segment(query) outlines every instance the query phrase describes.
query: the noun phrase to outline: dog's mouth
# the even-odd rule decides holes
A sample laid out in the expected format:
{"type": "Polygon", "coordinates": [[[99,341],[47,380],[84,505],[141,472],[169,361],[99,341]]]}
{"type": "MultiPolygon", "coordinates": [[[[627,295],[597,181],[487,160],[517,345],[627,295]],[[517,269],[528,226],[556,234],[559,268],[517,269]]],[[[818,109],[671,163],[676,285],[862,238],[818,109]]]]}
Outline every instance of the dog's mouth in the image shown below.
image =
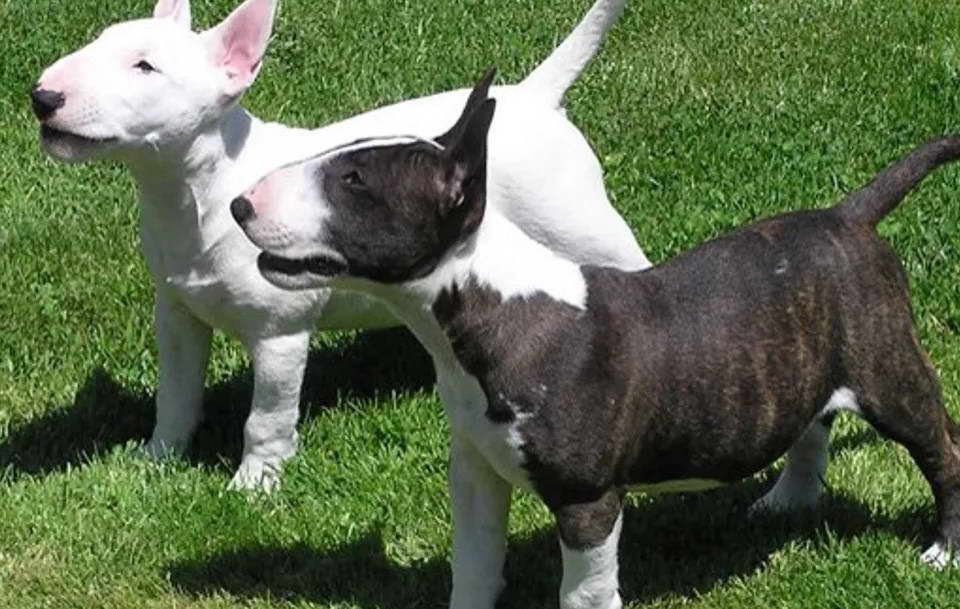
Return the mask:
{"type": "Polygon", "coordinates": [[[258,268],[263,276],[274,285],[283,289],[294,290],[315,288],[325,284],[331,279],[345,272],[348,267],[344,261],[328,255],[320,255],[302,258],[287,258],[264,251],[258,257],[258,268]]]}
{"type": "Polygon", "coordinates": [[[42,124],[40,129],[41,137],[44,141],[53,143],[57,142],[66,141],[72,143],[80,143],[90,145],[101,145],[113,143],[118,139],[114,137],[100,138],[90,137],[52,127],[46,124],[42,124]]]}

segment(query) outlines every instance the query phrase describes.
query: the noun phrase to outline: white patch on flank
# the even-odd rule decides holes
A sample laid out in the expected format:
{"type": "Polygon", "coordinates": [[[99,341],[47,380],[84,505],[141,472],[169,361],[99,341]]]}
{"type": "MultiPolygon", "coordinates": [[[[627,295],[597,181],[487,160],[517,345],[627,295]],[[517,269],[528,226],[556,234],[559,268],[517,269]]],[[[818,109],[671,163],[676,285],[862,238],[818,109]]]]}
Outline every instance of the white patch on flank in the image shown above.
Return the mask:
{"type": "Polygon", "coordinates": [[[850,389],[846,387],[841,387],[834,392],[821,412],[821,417],[839,411],[846,411],[854,413],[862,416],[862,412],[857,401],[855,393],[850,389]]]}
{"type": "Polygon", "coordinates": [[[560,609],[621,609],[622,603],[618,589],[618,544],[622,526],[622,512],[608,537],[599,546],[581,551],[568,548],[561,539],[560,543],[563,562],[563,576],[560,594],[560,609]]]}

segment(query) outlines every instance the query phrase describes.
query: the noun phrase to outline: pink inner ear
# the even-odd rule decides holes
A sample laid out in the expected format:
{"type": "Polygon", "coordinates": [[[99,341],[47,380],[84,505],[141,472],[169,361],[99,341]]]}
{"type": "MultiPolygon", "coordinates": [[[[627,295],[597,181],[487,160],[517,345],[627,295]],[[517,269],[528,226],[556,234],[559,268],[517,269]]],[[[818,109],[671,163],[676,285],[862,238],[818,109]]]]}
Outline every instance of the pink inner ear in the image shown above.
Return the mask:
{"type": "Polygon", "coordinates": [[[251,0],[237,10],[223,25],[224,29],[221,41],[222,54],[217,62],[227,67],[232,76],[248,77],[256,73],[267,45],[272,23],[273,0],[251,0]]]}
{"type": "Polygon", "coordinates": [[[156,18],[171,18],[184,27],[190,28],[191,22],[189,0],[159,0],[155,6],[153,16],[156,18]]]}

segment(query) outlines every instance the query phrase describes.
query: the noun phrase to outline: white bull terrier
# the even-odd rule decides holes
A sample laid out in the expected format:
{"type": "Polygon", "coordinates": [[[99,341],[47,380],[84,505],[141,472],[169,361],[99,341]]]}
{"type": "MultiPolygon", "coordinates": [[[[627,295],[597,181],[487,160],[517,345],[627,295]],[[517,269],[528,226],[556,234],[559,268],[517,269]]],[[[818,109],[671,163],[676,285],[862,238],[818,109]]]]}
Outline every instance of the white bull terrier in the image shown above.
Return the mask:
{"type": "MultiPolygon", "coordinates": [[[[144,450],[152,456],[183,452],[198,424],[213,327],[240,339],[251,357],[254,375],[253,405],[245,427],[243,459],[230,487],[272,489],[283,461],[294,454],[301,385],[312,328],[377,328],[398,323],[385,309],[362,296],[324,289],[293,293],[271,286],[256,270],[257,249],[244,236],[230,216],[230,199],[272,169],[341,143],[381,133],[434,134],[457,117],[469,91],[460,90],[395,104],[313,131],[262,122],[236,104],[259,71],[272,26],[276,0],[247,0],[219,25],[202,33],[191,32],[189,0],[158,0],[152,18],[113,24],[89,45],[57,61],[43,73],[32,94],[34,110],[41,123],[41,145],[54,158],[71,163],[104,158],[121,161],[132,171],[140,194],[142,247],[156,287],[155,321],[159,356],[156,427],[144,450]]],[[[650,265],[625,223],[611,207],[603,188],[601,167],[583,136],[565,117],[561,100],[593,56],[624,6],[626,0],[598,0],[567,39],[521,83],[494,89],[500,108],[490,134],[489,203],[538,242],[577,262],[637,269],[650,265]]]]}

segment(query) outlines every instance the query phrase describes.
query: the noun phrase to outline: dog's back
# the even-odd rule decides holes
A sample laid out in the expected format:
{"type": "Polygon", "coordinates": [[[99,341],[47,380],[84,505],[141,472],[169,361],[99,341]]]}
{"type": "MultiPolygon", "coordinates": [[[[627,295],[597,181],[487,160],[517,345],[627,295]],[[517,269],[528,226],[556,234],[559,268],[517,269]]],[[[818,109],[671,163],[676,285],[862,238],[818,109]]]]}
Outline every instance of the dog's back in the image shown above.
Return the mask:
{"type": "MultiPolygon", "coordinates": [[[[604,486],[648,485],[673,480],[706,479],[729,483],[759,470],[787,450],[813,420],[826,415],[825,406],[838,390],[856,396],[848,403],[883,431],[892,412],[916,402],[939,402],[939,385],[917,342],[912,323],[906,276],[894,251],[876,234],[875,225],[927,172],[960,155],[960,139],[946,138],[926,144],[832,209],[790,213],[753,224],[646,271],[627,273],[612,268],[582,267],[589,294],[584,312],[542,296],[504,302],[498,308],[474,305],[497,316],[494,322],[472,314],[473,326],[456,326],[452,332],[472,348],[459,351],[467,368],[485,378],[490,416],[507,422],[517,410],[535,417],[523,425],[533,480],[555,481],[539,485],[549,504],[549,487],[582,488],[585,495],[604,486]],[[492,323],[499,329],[495,336],[481,329],[492,323]],[[502,336],[525,337],[503,342],[502,336]]],[[[931,421],[910,414],[918,429],[943,429],[942,409],[926,409],[931,421]]],[[[922,442],[899,437],[908,447],[922,442]]]]}

